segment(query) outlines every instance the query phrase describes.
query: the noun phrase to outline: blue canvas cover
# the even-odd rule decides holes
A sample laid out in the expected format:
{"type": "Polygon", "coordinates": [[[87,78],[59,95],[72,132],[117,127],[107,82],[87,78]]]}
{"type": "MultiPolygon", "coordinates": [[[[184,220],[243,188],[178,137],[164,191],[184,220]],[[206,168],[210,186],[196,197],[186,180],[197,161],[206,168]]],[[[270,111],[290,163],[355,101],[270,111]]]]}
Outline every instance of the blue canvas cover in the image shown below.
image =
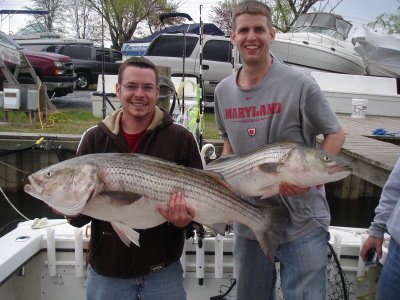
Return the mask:
{"type": "MultiPolygon", "coordinates": [[[[147,43],[151,42],[154,38],[160,34],[167,33],[180,33],[184,32],[189,33],[199,34],[200,23],[194,23],[192,24],[184,24],[176,26],[169,27],[160,31],[156,32],[151,35],[141,39],[126,41],[126,43],[147,43]]],[[[202,25],[204,26],[203,33],[209,35],[215,35],[224,36],[224,32],[219,29],[218,27],[211,23],[206,23],[202,25]]]]}

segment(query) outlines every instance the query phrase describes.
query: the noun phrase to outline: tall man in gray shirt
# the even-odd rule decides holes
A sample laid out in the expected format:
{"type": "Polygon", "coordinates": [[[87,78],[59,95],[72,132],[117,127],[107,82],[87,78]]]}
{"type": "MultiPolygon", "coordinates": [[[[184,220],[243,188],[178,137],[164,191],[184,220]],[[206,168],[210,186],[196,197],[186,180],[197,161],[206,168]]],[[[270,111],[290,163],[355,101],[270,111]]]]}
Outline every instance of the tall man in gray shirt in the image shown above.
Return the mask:
{"type": "MultiPolygon", "coordinates": [[[[325,151],[335,155],[339,153],[344,140],[344,132],[319,87],[312,78],[281,63],[271,57],[269,47],[275,37],[275,31],[272,26],[271,11],[266,5],[257,1],[246,1],[239,4],[233,13],[231,40],[240,53],[243,65],[239,71],[222,81],[217,87],[215,93],[215,113],[217,125],[224,142],[223,154],[241,154],[246,153],[266,144],[283,141],[293,141],[315,146],[317,134],[324,134],[324,139],[321,148],[325,151]]],[[[328,231],[330,214],[323,187],[303,188],[283,182],[279,188],[290,213],[289,225],[281,238],[276,257],[280,262],[283,292],[286,300],[298,299],[313,300],[326,299],[326,275],[328,231]]],[[[234,252],[237,281],[237,300],[266,299],[273,299],[275,287],[275,267],[265,256],[251,231],[243,225],[235,224],[235,243],[234,252]]],[[[268,200],[252,199],[259,206],[265,205],[268,200]]]]}

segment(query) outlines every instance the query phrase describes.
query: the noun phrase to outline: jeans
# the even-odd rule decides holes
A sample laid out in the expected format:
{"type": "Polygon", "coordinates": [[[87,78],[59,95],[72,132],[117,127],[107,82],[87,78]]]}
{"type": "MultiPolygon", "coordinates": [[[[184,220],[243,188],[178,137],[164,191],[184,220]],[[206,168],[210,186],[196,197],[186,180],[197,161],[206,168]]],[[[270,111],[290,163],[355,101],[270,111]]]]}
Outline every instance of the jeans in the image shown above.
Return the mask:
{"type": "Polygon", "coordinates": [[[391,240],[389,246],[388,254],[385,262],[383,266],[381,274],[379,280],[377,290],[377,295],[376,299],[380,300],[399,299],[400,295],[400,247],[393,238],[391,240]]]}
{"type": "Polygon", "coordinates": [[[100,275],[91,268],[88,276],[86,293],[88,300],[118,300],[122,299],[141,300],[186,300],[186,293],[183,284],[183,271],[179,259],[178,261],[164,268],[157,272],[151,273],[141,277],[126,279],[108,277],[100,275]]]}
{"type": "MultiPolygon", "coordinates": [[[[286,300],[327,300],[327,244],[329,240],[329,233],[325,230],[321,228],[311,232],[293,241],[280,245],[277,251],[276,256],[280,263],[280,274],[283,293],[286,300]]],[[[236,300],[271,300],[275,299],[276,271],[274,265],[267,259],[257,241],[235,237],[234,254],[237,283],[236,300]]]]}

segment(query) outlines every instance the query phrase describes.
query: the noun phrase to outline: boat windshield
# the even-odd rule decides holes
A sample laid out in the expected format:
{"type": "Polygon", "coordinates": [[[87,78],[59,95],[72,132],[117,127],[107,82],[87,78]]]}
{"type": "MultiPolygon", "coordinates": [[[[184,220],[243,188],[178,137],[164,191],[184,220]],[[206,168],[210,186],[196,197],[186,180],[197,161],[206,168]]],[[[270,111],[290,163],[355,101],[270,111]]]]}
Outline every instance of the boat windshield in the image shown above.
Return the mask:
{"type": "Polygon", "coordinates": [[[344,36],[342,35],[338,32],[334,30],[328,28],[314,27],[306,27],[302,28],[295,28],[291,31],[294,32],[307,32],[318,33],[335,38],[335,39],[344,40],[345,40],[344,36]]]}
{"type": "Polygon", "coordinates": [[[29,24],[18,31],[13,37],[13,38],[18,40],[25,39],[55,39],[62,38],[64,37],[60,34],[53,32],[49,32],[45,25],[41,23],[35,23],[33,24],[29,24]]]}
{"type": "Polygon", "coordinates": [[[41,23],[32,23],[34,24],[29,24],[19,30],[18,31],[15,35],[26,35],[30,34],[39,33],[48,32],[48,31],[45,25],[41,23]]]}
{"type": "Polygon", "coordinates": [[[316,13],[309,13],[300,15],[296,21],[293,27],[292,32],[316,32],[334,37],[338,39],[344,40],[347,38],[350,31],[352,27],[352,24],[342,18],[341,16],[334,14],[320,12],[316,13]]]}
{"type": "Polygon", "coordinates": [[[22,47],[15,42],[8,36],[4,33],[5,32],[0,31],[0,44],[5,44],[11,46],[10,48],[18,50],[22,49],[22,47]]]}

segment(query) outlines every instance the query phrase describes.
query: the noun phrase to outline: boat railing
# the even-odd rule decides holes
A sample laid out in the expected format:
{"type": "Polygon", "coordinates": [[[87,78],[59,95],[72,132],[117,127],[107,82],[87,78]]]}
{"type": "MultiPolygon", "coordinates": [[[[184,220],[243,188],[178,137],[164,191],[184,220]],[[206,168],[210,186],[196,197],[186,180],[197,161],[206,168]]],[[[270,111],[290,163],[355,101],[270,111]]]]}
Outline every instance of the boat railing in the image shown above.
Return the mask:
{"type": "MultiPolygon", "coordinates": [[[[233,257],[233,234],[230,233],[225,236],[217,235],[208,237],[201,239],[196,236],[192,239],[186,240],[181,261],[185,273],[195,271],[195,277],[199,279],[205,278],[205,272],[208,277],[223,278],[224,273],[229,273],[234,274],[233,257]],[[205,259],[211,255],[214,259],[205,259]]],[[[54,228],[47,228],[46,235],[46,245],[48,258],[46,262],[48,268],[49,276],[56,276],[56,266],[74,266],[76,277],[83,277],[85,269],[84,250],[88,247],[83,245],[90,239],[84,234],[84,228],[75,228],[73,236],[63,236],[57,237],[54,228]],[[62,241],[67,242],[73,242],[75,255],[74,260],[68,261],[56,259],[57,243],[62,241]]],[[[358,262],[356,266],[351,266],[341,265],[342,269],[346,272],[351,272],[355,273],[359,276],[363,275],[366,271],[365,265],[358,253],[367,236],[366,232],[361,232],[355,235],[354,242],[343,242],[341,231],[331,231],[330,243],[336,253],[339,260],[341,255],[358,258],[358,262]]]]}
{"type": "MultiPolygon", "coordinates": [[[[15,230],[0,238],[0,247],[5,250],[0,257],[0,286],[14,276],[18,278],[25,275],[25,271],[30,268],[29,262],[35,257],[39,258],[34,264],[36,269],[43,275],[41,280],[52,282],[53,277],[56,282],[76,279],[78,283],[84,286],[87,274],[87,265],[86,258],[89,247],[90,226],[79,228],[72,227],[63,220],[50,220],[49,224],[41,227],[32,227],[33,221],[22,222],[15,230]]],[[[342,295],[347,293],[360,294],[366,293],[372,283],[368,281],[371,273],[359,256],[360,248],[366,237],[366,229],[360,229],[330,226],[331,239],[328,246],[328,293],[340,292],[342,295]],[[361,278],[364,282],[356,282],[361,278]]],[[[190,239],[186,240],[181,261],[187,285],[193,286],[197,280],[199,285],[210,285],[210,280],[217,284],[233,283],[235,276],[233,249],[234,238],[233,233],[228,233],[224,236],[216,235],[212,232],[207,232],[206,238],[200,238],[196,235],[190,239]]],[[[280,276],[277,270],[277,291],[281,293],[280,276]]],[[[383,264],[387,251],[387,244],[385,241],[384,246],[383,264]]],[[[278,271],[280,266],[278,261],[276,267],[278,271]]]]}

